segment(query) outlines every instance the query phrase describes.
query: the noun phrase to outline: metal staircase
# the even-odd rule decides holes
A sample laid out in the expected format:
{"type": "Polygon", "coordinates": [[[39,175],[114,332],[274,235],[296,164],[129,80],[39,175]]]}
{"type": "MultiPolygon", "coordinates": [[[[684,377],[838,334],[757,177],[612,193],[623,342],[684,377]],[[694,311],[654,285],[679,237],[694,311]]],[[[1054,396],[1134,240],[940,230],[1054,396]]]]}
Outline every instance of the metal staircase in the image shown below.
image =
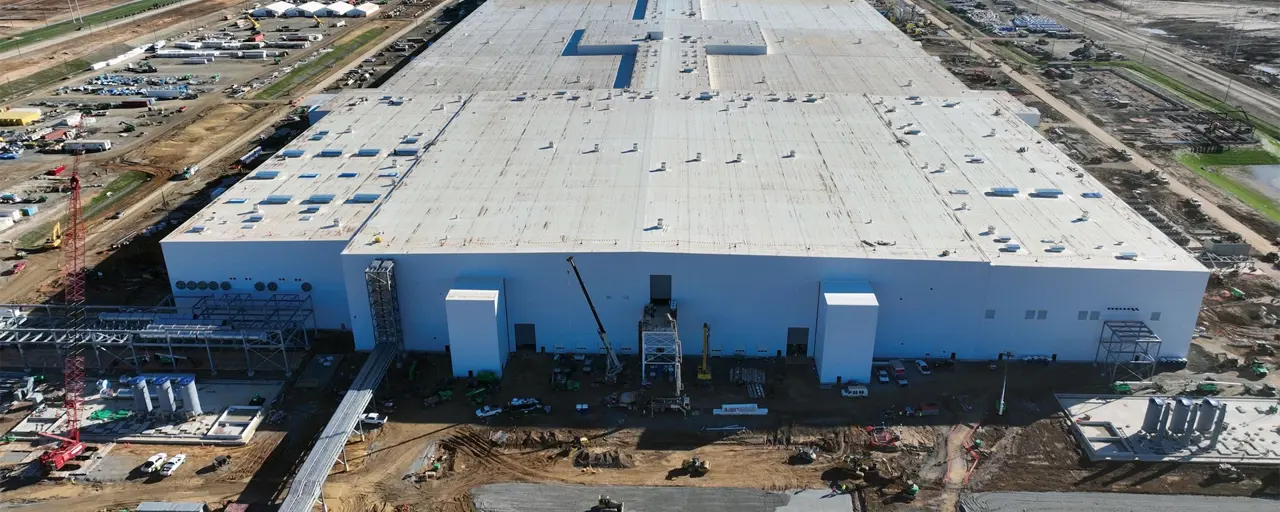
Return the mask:
{"type": "Polygon", "coordinates": [[[390,259],[376,259],[366,268],[365,277],[370,306],[375,346],[385,343],[392,343],[402,350],[404,349],[399,303],[395,282],[394,261],[390,259]]]}

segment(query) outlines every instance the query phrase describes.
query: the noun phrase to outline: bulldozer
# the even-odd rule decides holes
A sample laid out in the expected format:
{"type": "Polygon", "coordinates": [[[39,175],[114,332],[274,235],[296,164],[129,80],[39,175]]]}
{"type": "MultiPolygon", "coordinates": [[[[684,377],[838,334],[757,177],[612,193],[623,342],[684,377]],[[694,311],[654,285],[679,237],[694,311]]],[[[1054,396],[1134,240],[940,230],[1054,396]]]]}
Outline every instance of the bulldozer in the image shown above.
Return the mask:
{"type": "Polygon", "coordinates": [[[590,512],[624,512],[624,505],[622,501],[613,499],[605,495],[600,495],[597,501],[597,504],[590,509],[590,512]]]}
{"type": "Polygon", "coordinates": [[[709,464],[704,460],[698,457],[692,457],[694,458],[684,460],[681,466],[681,470],[685,472],[692,477],[700,477],[706,475],[709,471],[709,464]]]}
{"type": "Polygon", "coordinates": [[[62,241],[62,234],[60,222],[56,222],[51,231],[49,237],[47,237],[44,243],[43,248],[47,250],[57,249],[61,247],[62,241]]]}

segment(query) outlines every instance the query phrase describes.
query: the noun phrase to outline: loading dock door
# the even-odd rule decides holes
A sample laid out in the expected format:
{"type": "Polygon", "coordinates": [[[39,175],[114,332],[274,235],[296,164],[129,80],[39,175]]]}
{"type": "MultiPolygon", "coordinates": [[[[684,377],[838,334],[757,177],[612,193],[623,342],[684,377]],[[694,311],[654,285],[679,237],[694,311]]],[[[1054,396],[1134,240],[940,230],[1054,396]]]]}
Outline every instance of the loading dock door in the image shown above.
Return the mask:
{"type": "Polygon", "coordinates": [[[536,341],[535,324],[527,323],[518,323],[513,325],[514,331],[516,350],[523,350],[536,351],[537,346],[536,341]]]}
{"type": "Polygon", "coordinates": [[[670,301],[672,297],[672,279],[670,275],[650,275],[650,299],[655,302],[670,301]]]}
{"type": "Polygon", "coordinates": [[[803,357],[808,355],[808,350],[807,345],[809,338],[809,328],[805,327],[793,327],[788,329],[787,336],[787,356],[798,356],[803,357]]]}

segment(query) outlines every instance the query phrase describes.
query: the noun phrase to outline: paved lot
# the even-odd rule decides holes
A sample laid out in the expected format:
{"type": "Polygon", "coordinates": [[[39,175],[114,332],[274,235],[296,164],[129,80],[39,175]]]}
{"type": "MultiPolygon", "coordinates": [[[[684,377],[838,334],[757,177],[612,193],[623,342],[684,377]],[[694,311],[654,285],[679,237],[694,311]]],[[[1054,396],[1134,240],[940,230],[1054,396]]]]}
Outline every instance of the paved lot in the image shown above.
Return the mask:
{"type": "Polygon", "coordinates": [[[852,501],[848,495],[828,496],[829,491],[811,490],[784,493],[734,488],[651,487],[629,486],[603,487],[526,484],[487,484],[471,490],[476,510],[483,512],[574,512],[590,510],[599,495],[603,494],[624,502],[626,510],[637,512],[676,512],[706,510],[718,510],[740,512],[852,512],[852,501]]]}
{"type": "Polygon", "coordinates": [[[1251,498],[1105,493],[1033,493],[1012,492],[1008,493],[987,493],[963,494],[960,499],[959,508],[961,512],[1074,512],[1079,511],[1102,512],[1123,512],[1163,510],[1185,512],[1256,512],[1266,510],[1277,510],[1277,501],[1251,498]]]}

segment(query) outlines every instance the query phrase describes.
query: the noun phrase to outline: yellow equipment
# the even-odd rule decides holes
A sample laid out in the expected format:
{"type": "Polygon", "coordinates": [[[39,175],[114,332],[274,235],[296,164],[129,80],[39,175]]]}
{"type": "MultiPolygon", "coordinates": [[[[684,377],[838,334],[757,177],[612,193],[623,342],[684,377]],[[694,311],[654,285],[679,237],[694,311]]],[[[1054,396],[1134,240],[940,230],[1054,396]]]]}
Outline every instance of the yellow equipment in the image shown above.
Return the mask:
{"type": "Polygon", "coordinates": [[[250,21],[255,31],[261,31],[261,26],[257,20],[251,16],[247,16],[248,21],[250,21]]]}
{"type": "Polygon", "coordinates": [[[320,20],[317,16],[313,15],[313,19],[315,20],[317,28],[325,26],[323,21],[320,20]]]}
{"type": "Polygon", "coordinates": [[[702,356],[702,360],[698,369],[697,378],[702,381],[709,381],[712,379],[708,361],[709,353],[709,324],[704,323],[703,333],[702,356]]]}
{"type": "Polygon", "coordinates": [[[45,240],[44,247],[46,249],[55,249],[60,248],[62,241],[62,234],[60,224],[60,222],[56,222],[53,227],[49,237],[45,240]]]}

